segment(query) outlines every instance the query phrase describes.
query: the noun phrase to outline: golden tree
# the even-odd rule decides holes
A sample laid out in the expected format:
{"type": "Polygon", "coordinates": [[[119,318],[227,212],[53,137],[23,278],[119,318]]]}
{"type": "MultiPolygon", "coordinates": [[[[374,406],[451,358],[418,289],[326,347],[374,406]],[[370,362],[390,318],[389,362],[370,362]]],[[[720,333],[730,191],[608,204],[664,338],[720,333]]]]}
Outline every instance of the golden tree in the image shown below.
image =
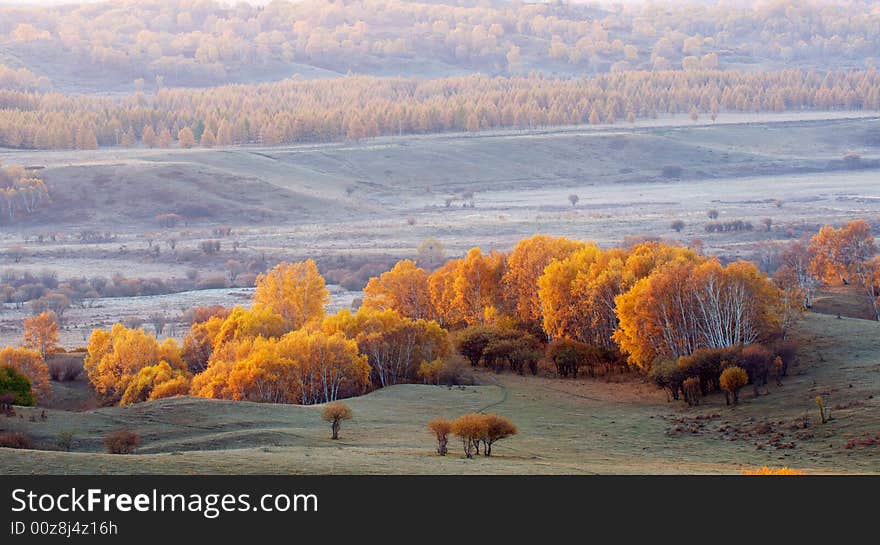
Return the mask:
{"type": "MultiPolygon", "coordinates": [[[[109,332],[102,330],[94,330],[90,339],[84,367],[95,390],[108,402],[117,403],[121,402],[132,384],[136,382],[142,369],[165,362],[171,369],[183,374],[186,370],[186,365],[181,356],[179,347],[173,339],[167,339],[160,344],[154,337],[146,333],[141,329],[130,329],[117,322],[109,332]]],[[[146,392],[132,390],[127,399],[138,400],[150,394],[146,392]]],[[[145,382],[156,383],[152,378],[144,377],[145,382]]]]}
{"type": "Polygon", "coordinates": [[[503,278],[503,283],[506,296],[511,302],[510,306],[517,319],[525,323],[533,322],[540,325],[542,315],[541,302],[538,293],[538,280],[543,274],[545,269],[552,261],[565,259],[573,253],[586,245],[582,242],[561,237],[556,238],[546,235],[535,235],[529,238],[520,240],[507,258],[507,263],[503,278]]]}
{"type": "Polygon", "coordinates": [[[58,328],[57,319],[53,313],[49,312],[44,312],[36,316],[29,318],[23,319],[24,335],[24,347],[40,352],[42,358],[44,359],[56,349],[58,341],[58,328]]]}
{"type": "Polygon", "coordinates": [[[426,271],[420,268],[412,260],[404,260],[396,263],[390,271],[383,273],[378,277],[371,278],[364,289],[363,306],[380,310],[393,309],[403,316],[415,319],[430,319],[434,317],[428,286],[428,275],[426,271]]]}
{"type": "Polygon", "coordinates": [[[299,329],[312,320],[318,320],[323,317],[325,305],[329,302],[329,293],[314,261],[308,260],[295,263],[280,263],[267,273],[260,275],[257,279],[253,301],[255,305],[262,305],[283,317],[288,323],[290,329],[299,329]]]}

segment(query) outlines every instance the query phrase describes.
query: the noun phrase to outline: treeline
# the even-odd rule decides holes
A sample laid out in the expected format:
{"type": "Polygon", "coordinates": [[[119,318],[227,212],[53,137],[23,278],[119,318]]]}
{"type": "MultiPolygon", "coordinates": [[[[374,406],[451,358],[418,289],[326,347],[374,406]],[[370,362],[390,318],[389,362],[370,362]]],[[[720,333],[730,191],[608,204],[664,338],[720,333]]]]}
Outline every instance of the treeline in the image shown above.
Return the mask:
{"type": "Polygon", "coordinates": [[[35,171],[27,170],[19,166],[4,167],[0,163],[0,223],[11,223],[35,212],[42,207],[49,203],[50,199],[48,187],[35,171]]]}
{"type": "Polygon", "coordinates": [[[46,8],[4,7],[0,12],[0,35],[21,57],[53,55],[73,66],[147,80],[151,86],[157,77],[175,85],[201,85],[227,82],[247,66],[269,72],[295,64],[315,66],[343,73],[379,71],[390,63],[411,62],[413,66],[444,64],[466,69],[512,74],[538,67],[556,71],[603,72],[633,69],[710,68],[760,64],[865,66],[880,46],[876,32],[880,17],[871,2],[856,0],[835,3],[780,1],[732,6],[728,2],[667,4],[633,3],[613,8],[563,3],[502,2],[485,5],[457,2],[421,3],[392,0],[361,0],[340,4],[329,0],[277,1],[264,6],[203,2],[154,0],[146,2],[119,1],[95,4],[46,8]]]}
{"type": "Polygon", "coordinates": [[[209,89],[164,89],[151,96],[140,93],[118,99],[0,90],[0,145],[15,148],[56,149],[93,149],[100,146],[206,147],[251,144],[269,145],[350,140],[386,135],[503,129],[528,129],[551,126],[610,123],[682,112],[695,119],[704,114],[714,119],[721,112],[775,112],[808,110],[880,110],[880,75],[876,70],[821,72],[808,71],[753,72],[698,70],[694,71],[628,72],[581,79],[550,79],[535,75],[513,78],[474,76],[429,80],[351,76],[342,79],[305,81],[294,79],[259,85],[232,85],[209,89]]]}
{"type": "Polygon", "coordinates": [[[0,89],[8,89],[26,91],[47,91],[51,89],[51,84],[48,78],[40,76],[25,68],[15,69],[0,63],[0,89]]]}

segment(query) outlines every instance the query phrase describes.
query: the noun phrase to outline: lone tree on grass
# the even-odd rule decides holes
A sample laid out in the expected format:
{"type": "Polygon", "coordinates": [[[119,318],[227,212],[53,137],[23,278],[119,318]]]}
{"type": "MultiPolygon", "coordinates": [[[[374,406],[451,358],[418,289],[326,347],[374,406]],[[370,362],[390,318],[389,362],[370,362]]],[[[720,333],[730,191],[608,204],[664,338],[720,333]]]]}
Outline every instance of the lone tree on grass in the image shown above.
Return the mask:
{"type": "Polygon", "coordinates": [[[452,430],[453,423],[450,421],[441,417],[439,417],[428,423],[427,429],[433,434],[434,434],[438,442],[437,451],[439,455],[444,456],[447,454],[448,435],[452,430]]]}
{"type": "Polygon", "coordinates": [[[679,219],[675,220],[671,223],[671,228],[677,232],[681,232],[684,228],[685,226],[685,222],[679,219]]]}
{"type": "Polygon", "coordinates": [[[575,207],[579,201],[580,199],[578,195],[574,194],[570,194],[568,198],[569,201],[573,207],[575,207]]]}
{"type": "Polygon", "coordinates": [[[338,435],[342,420],[347,420],[352,418],[353,414],[352,410],[346,405],[340,402],[333,402],[324,407],[322,414],[322,418],[326,421],[331,423],[332,437],[333,440],[338,439],[338,435]]]}
{"type": "Polygon", "coordinates": [[[738,402],[739,390],[748,383],[748,376],[745,370],[737,366],[726,368],[720,375],[720,386],[725,391],[726,401],[730,405],[732,395],[732,401],[735,406],[738,402]]]}

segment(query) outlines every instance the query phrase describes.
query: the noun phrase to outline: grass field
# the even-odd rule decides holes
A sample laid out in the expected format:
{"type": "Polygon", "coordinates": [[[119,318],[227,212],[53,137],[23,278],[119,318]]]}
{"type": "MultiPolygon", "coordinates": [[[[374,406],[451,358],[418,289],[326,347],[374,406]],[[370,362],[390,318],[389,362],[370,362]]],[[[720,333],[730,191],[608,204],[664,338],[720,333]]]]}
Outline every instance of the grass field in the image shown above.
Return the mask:
{"type": "Polygon", "coordinates": [[[741,406],[725,407],[723,396],[712,395],[696,408],[668,402],[662,391],[636,378],[567,380],[499,374],[479,374],[481,385],[469,387],[399,385],[346,401],[356,416],[344,424],[339,442],[329,440],[329,426],[320,419],[320,408],[183,398],[78,412],[48,410],[45,422],[39,416],[42,409],[19,409],[20,418],[0,418],[0,429],[27,432],[40,448],[53,449],[57,435],[65,430],[75,433],[73,452],[0,449],[0,470],[4,473],[289,473],[293,474],[602,473],[737,473],[744,467],[785,465],[813,473],[880,473],[880,445],[846,448],[847,442],[880,434],[880,323],[810,313],[794,335],[804,348],[781,388],[771,382],[756,399],[750,386],[743,392],[741,406]],[[450,418],[469,411],[494,412],[509,417],[520,427],[520,434],[497,445],[491,458],[466,459],[453,438],[448,457],[438,457],[424,425],[439,414],[450,418]],[[134,455],[104,455],[102,438],[109,432],[123,427],[139,433],[144,443],[134,455]],[[813,398],[822,394],[832,420],[821,425],[813,398]]]}

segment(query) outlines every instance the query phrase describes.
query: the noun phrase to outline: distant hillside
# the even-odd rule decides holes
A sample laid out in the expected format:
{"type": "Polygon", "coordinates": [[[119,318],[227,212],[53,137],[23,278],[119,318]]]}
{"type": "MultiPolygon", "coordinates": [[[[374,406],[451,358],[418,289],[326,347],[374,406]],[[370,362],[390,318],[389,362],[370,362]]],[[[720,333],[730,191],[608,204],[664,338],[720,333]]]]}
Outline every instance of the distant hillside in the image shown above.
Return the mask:
{"type": "Polygon", "coordinates": [[[327,0],[277,1],[262,5],[226,2],[175,0],[113,0],[103,3],[41,7],[0,6],[0,64],[49,78],[56,89],[68,92],[108,93],[169,86],[200,86],[277,80],[297,75],[307,78],[321,78],[352,73],[380,76],[445,77],[479,72],[494,75],[515,75],[537,71],[550,75],[581,75],[637,69],[777,69],[785,67],[839,69],[871,67],[880,49],[880,13],[872,2],[861,0],[835,2],[833,7],[822,1],[629,3],[605,7],[579,3],[540,3],[456,0],[417,2],[397,0],[358,0],[341,3],[327,0]]]}

